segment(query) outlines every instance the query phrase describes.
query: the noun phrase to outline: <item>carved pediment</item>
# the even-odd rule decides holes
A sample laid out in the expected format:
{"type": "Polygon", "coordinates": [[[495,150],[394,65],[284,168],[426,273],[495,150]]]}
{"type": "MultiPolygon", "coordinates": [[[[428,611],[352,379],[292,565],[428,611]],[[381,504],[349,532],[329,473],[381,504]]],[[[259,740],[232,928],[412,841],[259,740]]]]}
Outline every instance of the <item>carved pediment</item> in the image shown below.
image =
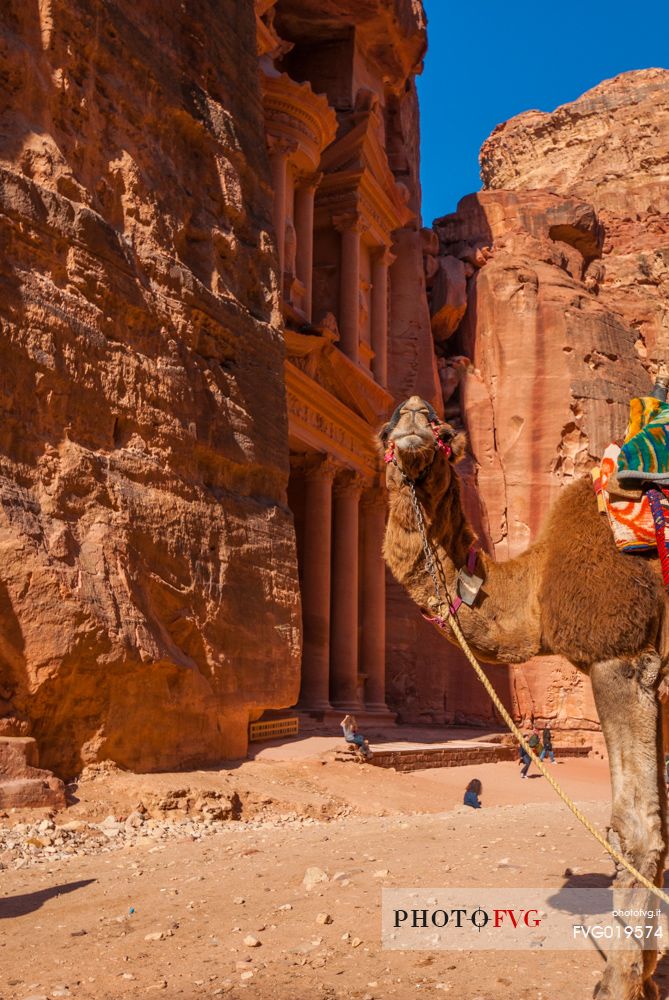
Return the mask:
{"type": "Polygon", "coordinates": [[[358,109],[348,117],[349,127],[323,153],[320,166],[325,175],[317,195],[317,206],[340,214],[350,210],[362,216],[369,228],[376,230],[375,235],[379,242],[389,242],[389,233],[409,222],[415,215],[408,205],[409,192],[393,176],[383,144],[383,125],[377,97],[366,91],[359,92],[358,109]]]}
{"type": "Polygon", "coordinates": [[[352,169],[369,169],[381,185],[389,190],[395,186],[395,179],[390,169],[383,143],[383,124],[377,96],[368,91],[358,92],[357,110],[352,112],[345,121],[340,135],[325,151],[322,158],[322,169],[331,172],[352,169]]]}
{"type": "Polygon", "coordinates": [[[392,404],[392,396],[374,380],[372,376],[350,360],[336,347],[331,338],[298,333],[290,330],[285,331],[287,357],[293,365],[311,378],[316,383],[373,427],[386,418],[392,404]]]}
{"type": "Polygon", "coordinates": [[[291,360],[286,360],[285,367],[289,429],[289,438],[293,451],[313,451],[332,455],[338,464],[362,473],[368,481],[378,474],[379,458],[373,432],[381,421],[375,420],[372,424],[316,381],[310,378],[291,360]]]}

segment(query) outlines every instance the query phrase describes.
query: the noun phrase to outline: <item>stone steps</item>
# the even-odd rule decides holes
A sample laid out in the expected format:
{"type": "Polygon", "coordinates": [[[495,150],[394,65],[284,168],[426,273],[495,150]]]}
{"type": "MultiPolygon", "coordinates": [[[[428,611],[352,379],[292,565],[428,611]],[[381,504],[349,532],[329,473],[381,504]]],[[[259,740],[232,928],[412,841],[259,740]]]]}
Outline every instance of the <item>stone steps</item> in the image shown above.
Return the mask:
{"type": "MultiPolygon", "coordinates": [[[[473,765],[503,761],[517,761],[519,752],[516,747],[493,743],[465,744],[452,743],[448,744],[397,747],[371,744],[373,755],[370,761],[372,765],[385,768],[393,768],[397,771],[411,771],[431,768],[473,765]]],[[[591,747],[584,747],[566,747],[555,750],[556,757],[588,757],[591,747]]]]}

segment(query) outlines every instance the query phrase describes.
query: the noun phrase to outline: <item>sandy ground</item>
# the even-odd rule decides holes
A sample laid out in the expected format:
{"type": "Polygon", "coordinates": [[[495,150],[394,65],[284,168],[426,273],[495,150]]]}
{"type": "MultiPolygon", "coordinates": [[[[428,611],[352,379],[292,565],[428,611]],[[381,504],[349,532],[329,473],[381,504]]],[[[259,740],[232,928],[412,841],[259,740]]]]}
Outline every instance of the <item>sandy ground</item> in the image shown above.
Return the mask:
{"type": "MultiPolygon", "coordinates": [[[[79,1000],[109,1000],[133,996],[258,998],[262,1000],[363,999],[453,996],[463,1000],[589,998],[604,965],[598,952],[396,952],[380,947],[381,887],[559,887],[605,883],[613,867],[598,844],[576,822],[540,775],[521,782],[516,764],[503,763],[398,774],[365,765],[333,762],[328,746],[301,743],[289,749],[265,748],[255,758],[225,772],[203,771],[174,775],[132,775],[101,770],[73,790],[78,801],[55,823],[126,815],[141,801],[154,816],[161,800],[180,791],[182,805],[203,790],[236,790],[242,804],[242,820],[214,824],[206,837],[155,838],[57,861],[47,859],[1,872],[0,997],[4,1000],[70,996],[79,1000]],[[465,785],[474,775],[482,780],[484,808],[476,812],[460,805],[465,785]],[[308,890],[302,882],[307,869],[316,866],[329,877],[308,890]],[[318,915],[327,914],[332,922],[318,923],[318,915]]],[[[602,829],[609,815],[608,769],[601,759],[571,759],[553,768],[566,790],[602,829]]],[[[661,996],[669,996],[669,963],[660,967],[661,996]]],[[[10,814],[4,825],[25,818],[10,814]]]]}

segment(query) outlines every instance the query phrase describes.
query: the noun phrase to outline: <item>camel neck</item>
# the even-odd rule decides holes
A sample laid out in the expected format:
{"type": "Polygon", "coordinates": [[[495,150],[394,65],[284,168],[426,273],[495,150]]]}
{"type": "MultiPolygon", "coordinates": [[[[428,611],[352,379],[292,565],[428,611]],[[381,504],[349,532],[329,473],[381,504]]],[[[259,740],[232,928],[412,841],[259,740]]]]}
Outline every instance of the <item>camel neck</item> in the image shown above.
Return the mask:
{"type": "MultiPolygon", "coordinates": [[[[536,602],[531,600],[531,563],[526,554],[499,566],[479,549],[477,554],[475,574],[483,578],[483,586],[472,607],[460,606],[458,613],[459,624],[476,656],[486,662],[522,663],[542,650],[536,602]],[[510,605],[510,599],[523,594],[521,608],[510,605]]],[[[465,515],[459,481],[454,479],[445,490],[430,492],[430,482],[416,492],[424,510],[428,538],[434,548],[442,590],[452,602],[458,593],[457,575],[466,566],[468,552],[475,539],[475,534],[465,515]]],[[[446,616],[446,606],[435,602],[435,588],[427,567],[420,534],[408,489],[401,488],[390,494],[390,512],[384,544],[384,557],[395,578],[404,586],[419,607],[446,616]]],[[[446,638],[456,641],[447,629],[446,638]]]]}
{"type": "MultiPolygon", "coordinates": [[[[437,555],[446,588],[454,595],[456,577],[459,569],[466,565],[470,548],[477,539],[464,513],[459,480],[454,479],[450,489],[438,497],[430,493],[429,484],[417,488],[416,495],[423,511],[428,538],[437,555]]],[[[408,489],[403,488],[391,497],[388,530],[386,538],[385,555],[397,579],[408,587],[416,601],[426,607],[434,596],[434,588],[426,570],[420,533],[408,489]],[[401,538],[402,544],[397,546],[392,542],[401,538]]],[[[479,553],[479,568],[483,556],[479,553]]]]}
{"type": "Polygon", "coordinates": [[[432,542],[439,547],[452,565],[454,574],[461,567],[466,565],[470,549],[476,541],[476,536],[465,514],[462,499],[462,490],[459,480],[454,480],[452,487],[440,501],[433,504],[433,509],[429,511],[430,534],[432,542]]]}

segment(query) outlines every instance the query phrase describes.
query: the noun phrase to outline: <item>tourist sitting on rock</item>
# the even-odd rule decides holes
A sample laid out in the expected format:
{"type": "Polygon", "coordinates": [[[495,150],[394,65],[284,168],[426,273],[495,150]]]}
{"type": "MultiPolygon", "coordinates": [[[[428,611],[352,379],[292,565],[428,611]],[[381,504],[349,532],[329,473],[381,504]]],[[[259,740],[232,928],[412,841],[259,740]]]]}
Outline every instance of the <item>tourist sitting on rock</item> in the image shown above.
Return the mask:
{"type": "Polygon", "coordinates": [[[367,740],[361,734],[357,732],[357,723],[355,717],[347,714],[340,724],[343,730],[346,742],[357,746],[360,751],[364,756],[369,758],[372,754],[367,740]]]}
{"type": "Polygon", "coordinates": [[[468,785],[464,795],[464,804],[473,808],[481,808],[482,806],[479,797],[482,793],[482,782],[478,779],[472,779],[468,785]]]}

